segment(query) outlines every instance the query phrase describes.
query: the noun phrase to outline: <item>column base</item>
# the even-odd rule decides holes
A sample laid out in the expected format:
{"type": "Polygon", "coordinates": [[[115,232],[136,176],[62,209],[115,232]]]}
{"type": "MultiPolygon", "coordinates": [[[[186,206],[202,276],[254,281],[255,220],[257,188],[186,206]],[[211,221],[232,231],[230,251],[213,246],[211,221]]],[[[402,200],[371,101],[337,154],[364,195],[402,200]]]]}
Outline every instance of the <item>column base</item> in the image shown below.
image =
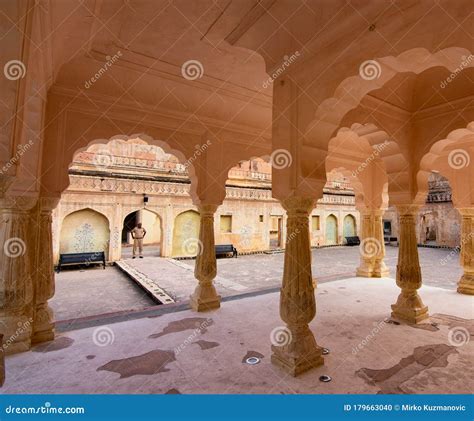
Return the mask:
{"type": "Polygon", "coordinates": [[[315,368],[324,364],[324,359],[322,356],[322,348],[318,347],[313,335],[308,326],[302,328],[289,328],[292,333],[291,340],[289,344],[282,346],[272,345],[272,349],[271,362],[285,371],[295,377],[313,368],[315,368]]]}
{"type": "Polygon", "coordinates": [[[461,294],[472,295],[474,295],[474,274],[464,274],[460,280],[458,284],[457,292],[461,294]]]}
{"type": "Polygon", "coordinates": [[[190,305],[193,310],[199,312],[208,311],[220,308],[220,303],[221,297],[217,293],[214,286],[211,284],[208,286],[204,286],[198,285],[195,291],[190,297],[190,305]]]}
{"type": "Polygon", "coordinates": [[[390,273],[389,269],[388,268],[383,261],[380,263],[375,265],[375,266],[372,277],[381,278],[385,277],[389,277],[390,273]]]}
{"type": "Polygon", "coordinates": [[[399,296],[396,304],[391,305],[392,310],[391,317],[397,319],[413,324],[417,324],[429,318],[428,307],[424,305],[421,299],[417,293],[413,294],[405,294],[402,292],[399,296]]]}
{"type": "Polygon", "coordinates": [[[33,328],[33,332],[31,340],[31,344],[36,344],[50,341],[54,340],[55,334],[55,325],[53,321],[53,312],[46,302],[37,306],[33,328]]]}
{"type": "Polygon", "coordinates": [[[358,267],[356,271],[356,276],[359,277],[364,277],[369,278],[374,277],[373,274],[373,270],[370,268],[360,266],[362,267],[358,267]]]}

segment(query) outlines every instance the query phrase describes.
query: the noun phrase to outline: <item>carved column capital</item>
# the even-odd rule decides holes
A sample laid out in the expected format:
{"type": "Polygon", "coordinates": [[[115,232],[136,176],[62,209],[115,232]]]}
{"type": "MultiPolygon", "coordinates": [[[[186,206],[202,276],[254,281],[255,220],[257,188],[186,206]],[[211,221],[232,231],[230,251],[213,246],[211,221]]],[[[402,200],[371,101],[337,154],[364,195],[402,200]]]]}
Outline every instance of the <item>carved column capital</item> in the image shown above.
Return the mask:
{"type": "Polygon", "coordinates": [[[400,217],[405,216],[416,216],[421,206],[416,204],[407,204],[405,205],[397,205],[396,208],[398,212],[400,217]]]}
{"type": "Polygon", "coordinates": [[[287,212],[289,217],[301,215],[299,216],[309,216],[309,215],[316,205],[316,199],[309,197],[295,196],[291,196],[281,201],[282,206],[287,212]]]}

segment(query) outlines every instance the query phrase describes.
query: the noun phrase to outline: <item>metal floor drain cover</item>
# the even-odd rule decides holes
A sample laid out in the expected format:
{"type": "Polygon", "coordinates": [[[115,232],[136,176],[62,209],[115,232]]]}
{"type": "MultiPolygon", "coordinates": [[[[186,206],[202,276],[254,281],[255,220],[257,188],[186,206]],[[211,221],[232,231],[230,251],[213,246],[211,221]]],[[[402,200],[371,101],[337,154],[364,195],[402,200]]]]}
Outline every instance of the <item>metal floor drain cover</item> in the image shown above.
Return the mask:
{"type": "Polygon", "coordinates": [[[246,359],[246,363],[250,365],[254,365],[260,363],[260,359],[256,357],[250,357],[246,359]]]}
{"type": "Polygon", "coordinates": [[[330,352],[331,351],[327,348],[322,348],[322,355],[328,355],[330,352]]]}
{"type": "Polygon", "coordinates": [[[333,379],[329,376],[327,375],[323,375],[319,377],[319,380],[322,382],[329,382],[333,379]]]}

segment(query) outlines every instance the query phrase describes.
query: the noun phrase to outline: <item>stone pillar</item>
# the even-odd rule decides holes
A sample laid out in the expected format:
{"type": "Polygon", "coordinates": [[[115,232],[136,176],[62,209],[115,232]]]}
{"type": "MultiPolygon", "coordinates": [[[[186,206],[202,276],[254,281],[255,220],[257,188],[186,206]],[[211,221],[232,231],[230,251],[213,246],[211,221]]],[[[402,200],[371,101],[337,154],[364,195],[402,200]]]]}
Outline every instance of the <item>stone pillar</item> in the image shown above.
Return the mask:
{"type": "Polygon", "coordinates": [[[461,238],[461,252],[460,261],[462,268],[463,266],[464,273],[458,284],[457,292],[463,294],[474,295],[474,208],[463,208],[458,210],[460,211],[462,217],[461,238]]]}
{"type": "Polygon", "coordinates": [[[214,214],[217,209],[217,205],[204,204],[197,207],[200,213],[200,224],[199,239],[196,246],[197,250],[197,254],[194,274],[199,283],[190,298],[190,304],[192,309],[196,311],[206,311],[218,308],[220,307],[220,297],[217,293],[213,284],[213,280],[217,273],[217,268],[215,252],[214,229],[214,214]]]}
{"type": "Polygon", "coordinates": [[[3,335],[4,334],[0,333],[0,387],[2,387],[5,381],[5,362],[3,346],[3,335]]]}
{"type": "Polygon", "coordinates": [[[35,241],[36,245],[35,262],[33,271],[34,299],[33,328],[32,339],[32,343],[39,343],[52,340],[54,339],[54,330],[53,313],[47,302],[53,297],[55,290],[55,283],[52,236],[52,212],[59,202],[59,198],[43,198],[39,199],[36,215],[36,221],[37,233],[35,241]]]}
{"type": "Polygon", "coordinates": [[[318,346],[308,325],[315,316],[316,308],[311,266],[311,258],[309,224],[309,215],[316,203],[315,199],[304,197],[292,197],[283,201],[282,205],[286,209],[288,217],[287,222],[287,239],[285,252],[283,281],[280,296],[280,316],[287,325],[285,335],[286,339],[281,344],[277,339],[277,344],[272,345],[273,353],[271,357],[272,363],[282,368],[294,376],[323,364],[322,349],[318,346]]]}
{"type": "Polygon", "coordinates": [[[389,271],[384,262],[385,253],[385,249],[383,229],[383,218],[384,210],[378,209],[364,209],[359,210],[361,217],[361,228],[360,265],[357,269],[357,276],[366,277],[374,277],[378,278],[388,276],[389,271]]]}
{"type": "Polygon", "coordinates": [[[403,320],[409,323],[418,323],[428,318],[428,308],[423,303],[417,291],[422,286],[422,279],[417,246],[416,229],[416,217],[419,207],[415,205],[396,206],[399,214],[400,229],[399,236],[399,250],[396,279],[397,285],[401,288],[401,292],[396,303],[392,305],[392,317],[403,320]]]}
{"type": "Polygon", "coordinates": [[[32,229],[30,209],[34,206],[36,199],[25,197],[0,198],[0,314],[0,323],[4,337],[4,351],[6,355],[29,350],[31,343],[31,339],[33,319],[33,286],[31,274],[30,257],[35,254],[32,239],[32,229]]]}

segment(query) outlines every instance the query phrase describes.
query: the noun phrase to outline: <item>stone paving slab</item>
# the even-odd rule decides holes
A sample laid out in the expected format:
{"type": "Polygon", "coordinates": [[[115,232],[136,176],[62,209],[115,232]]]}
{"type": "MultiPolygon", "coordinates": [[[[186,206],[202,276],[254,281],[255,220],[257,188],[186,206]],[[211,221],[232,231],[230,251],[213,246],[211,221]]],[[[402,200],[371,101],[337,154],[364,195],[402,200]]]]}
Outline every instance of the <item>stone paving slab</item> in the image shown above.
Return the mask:
{"type": "MultiPolygon", "coordinates": [[[[215,280],[215,285],[220,295],[225,296],[267,288],[280,287],[282,278],[284,257],[284,253],[260,254],[241,256],[237,258],[217,258],[217,276],[215,280]]],[[[126,260],[128,264],[144,273],[154,281],[178,302],[188,300],[189,296],[194,290],[197,282],[193,275],[195,260],[181,260],[146,257],[144,259],[126,260]]],[[[319,284],[353,276],[359,263],[359,247],[332,247],[312,250],[312,265],[313,275],[319,284]]],[[[458,255],[454,253],[451,258],[447,259],[451,254],[451,250],[443,249],[420,248],[419,252],[424,284],[454,290],[463,272],[458,261],[458,255]]],[[[391,276],[395,277],[398,254],[398,247],[387,247],[386,263],[390,270],[391,276]]]]}
{"type": "Polygon", "coordinates": [[[56,279],[56,289],[55,294],[49,302],[54,314],[55,320],[65,320],[120,311],[127,309],[143,309],[155,304],[142,289],[133,283],[128,277],[112,266],[108,266],[104,269],[97,267],[92,267],[82,270],[72,270],[66,269],[55,275],[56,279]]]}
{"type": "Polygon", "coordinates": [[[474,386],[473,358],[474,354],[474,335],[472,298],[443,289],[423,286],[420,293],[436,324],[417,326],[388,324],[383,321],[390,316],[390,305],[396,301],[399,291],[392,279],[351,278],[323,284],[317,289],[317,315],[310,325],[319,345],[330,349],[324,365],[294,379],[271,364],[271,332],[283,325],[279,317],[279,294],[275,293],[227,302],[218,310],[200,314],[189,310],[62,333],[53,342],[34,347],[32,351],[6,357],[6,382],[0,393],[135,393],[181,393],[185,394],[206,393],[292,394],[377,393],[471,393],[474,386]],[[261,363],[252,366],[242,363],[248,355],[260,355],[261,363]],[[331,375],[332,382],[323,383],[318,380],[321,375],[331,375]]]}

